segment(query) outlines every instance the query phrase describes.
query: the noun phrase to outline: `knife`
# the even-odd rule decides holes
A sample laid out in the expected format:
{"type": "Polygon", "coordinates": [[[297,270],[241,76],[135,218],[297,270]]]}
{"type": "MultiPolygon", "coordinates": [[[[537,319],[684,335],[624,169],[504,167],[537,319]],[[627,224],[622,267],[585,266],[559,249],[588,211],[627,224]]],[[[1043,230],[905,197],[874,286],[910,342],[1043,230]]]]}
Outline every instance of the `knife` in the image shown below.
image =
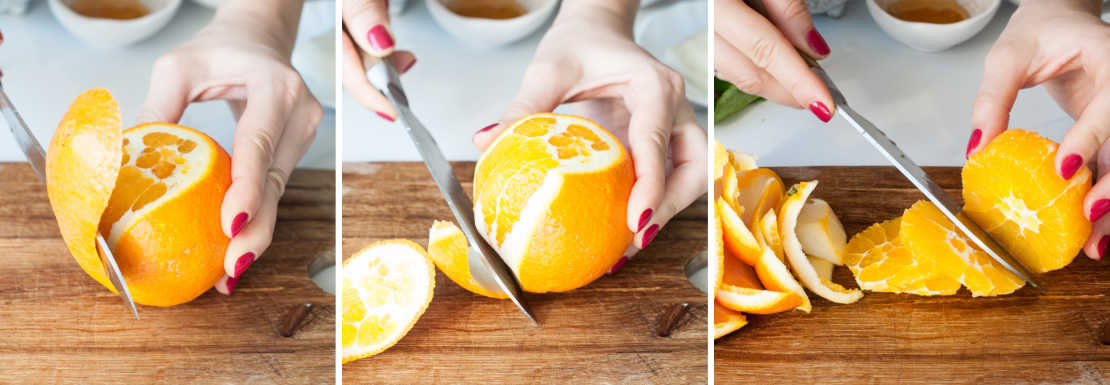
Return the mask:
{"type": "Polygon", "coordinates": [[[401,85],[397,71],[392,62],[391,56],[386,56],[377,64],[371,67],[366,73],[368,79],[391,103],[398,114],[398,121],[406,130],[450,208],[471,246],[477,249],[481,261],[499,287],[512,301],[534,324],[538,324],[523,297],[521,287],[510,269],[479,233],[474,223],[473,204],[454,175],[451,167],[432,136],[411,111],[407,97],[401,85]]]}
{"type": "MultiPolygon", "coordinates": [[[[967,216],[961,207],[934,181],[891,140],[877,127],[848,105],[846,99],[826,72],[816,61],[800,50],[800,55],[815,75],[826,85],[836,106],[836,115],[844,119],[853,127],[892,164],[950,220],[955,224],[956,228],[995,261],[1034,287],[1044,292],[1044,288],[1037,276],[1033,274],[977,224],[967,216]]],[[[761,0],[747,0],[746,3],[763,16],[767,17],[766,9],[761,0]]]]}
{"type": "MultiPolygon", "coordinates": [[[[45,172],[45,152],[11,102],[0,83],[0,109],[8,124],[9,128],[33,169],[43,182],[46,183],[45,172]]],[[[113,254],[103,236],[97,230],[96,246],[100,251],[98,255],[105,269],[110,281],[137,319],[141,319],[131,295],[113,254]]]]}

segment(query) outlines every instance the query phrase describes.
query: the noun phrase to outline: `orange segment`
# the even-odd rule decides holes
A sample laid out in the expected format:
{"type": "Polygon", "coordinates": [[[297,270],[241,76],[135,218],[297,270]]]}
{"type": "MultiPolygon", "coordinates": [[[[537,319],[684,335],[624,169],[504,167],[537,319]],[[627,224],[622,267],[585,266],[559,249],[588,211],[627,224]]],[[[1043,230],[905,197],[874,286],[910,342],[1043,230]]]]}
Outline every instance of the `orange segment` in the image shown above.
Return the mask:
{"type": "Polygon", "coordinates": [[[810,195],[818,185],[816,181],[802,182],[794,186],[788,191],[786,199],[783,203],[778,217],[786,256],[794,272],[805,287],[816,294],[830,301],[843,304],[853,303],[862,298],[863,294],[860,290],[846,288],[820,276],[809,261],[808,256],[803,252],[801,244],[795,231],[800,211],[810,195]]]}
{"type": "Polygon", "coordinates": [[[430,259],[421,246],[408,240],[387,240],[374,243],[354,254],[343,263],[341,293],[342,298],[341,331],[341,350],[344,363],[377,354],[387,349],[403,338],[425,311],[434,294],[435,270],[430,259]]]}
{"type": "Polygon", "coordinates": [[[741,328],[747,324],[746,317],[741,313],[733,311],[723,306],[718,303],[714,302],[713,318],[714,320],[714,340],[729,334],[741,328]]]}
{"type": "Polygon", "coordinates": [[[721,221],[723,227],[724,239],[724,244],[726,249],[749,265],[756,265],[759,256],[762,252],[762,247],[751,232],[742,221],[740,215],[722,198],[718,198],[715,205],[717,214],[721,221]]]}
{"type": "Polygon", "coordinates": [[[577,116],[544,113],[527,116],[511,125],[495,140],[477,162],[474,179],[474,206],[476,226],[516,274],[524,290],[537,293],[569,291],[583,286],[600,277],[621,258],[633,235],[627,224],[626,208],[634,179],[632,163],[624,148],[615,137],[594,122],[577,116]]]}
{"type": "Polygon", "coordinates": [[[966,213],[1032,271],[1040,273],[1065,267],[1078,255],[1091,231],[1091,224],[1083,214],[1083,200],[1091,186],[1092,173],[1085,165],[1069,180],[1064,180],[1056,174],[1054,162],[1058,144],[1029,131],[1013,129],[1004,132],[992,140],[987,147],[970,158],[962,171],[963,193],[966,213]]]}
{"type": "Polygon", "coordinates": [[[955,280],[935,274],[926,264],[915,259],[899,238],[901,219],[897,218],[876,224],[855,235],[847,245],[845,257],[845,263],[852,272],[861,289],[870,291],[927,295],[951,295],[956,293],[960,287],[960,283],[955,280]]]}
{"type": "Polygon", "coordinates": [[[469,246],[465,235],[454,223],[436,220],[429,230],[428,253],[435,265],[454,282],[470,292],[488,297],[502,299],[508,298],[505,294],[492,292],[482,287],[470,272],[469,259],[469,246]]]}
{"type": "Polygon", "coordinates": [[[974,296],[991,296],[1011,293],[1024,285],[1024,281],[993,261],[988,255],[977,248],[964,237],[936,206],[927,201],[919,201],[903,214],[899,236],[914,260],[921,261],[924,267],[944,277],[960,282],[970,290],[974,296]]]}

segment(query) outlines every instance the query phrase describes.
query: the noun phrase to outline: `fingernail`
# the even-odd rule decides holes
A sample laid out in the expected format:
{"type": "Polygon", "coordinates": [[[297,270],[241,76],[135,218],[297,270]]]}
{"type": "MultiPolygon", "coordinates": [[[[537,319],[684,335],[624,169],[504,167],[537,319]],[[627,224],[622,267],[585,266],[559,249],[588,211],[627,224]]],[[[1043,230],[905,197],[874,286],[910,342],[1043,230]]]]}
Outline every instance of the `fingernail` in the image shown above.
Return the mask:
{"type": "Polygon", "coordinates": [[[232,237],[235,237],[242,229],[246,222],[248,218],[248,213],[242,212],[235,217],[231,225],[231,229],[232,237]]]}
{"type": "Polygon", "coordinates": [[[809,33],[807,33],[806,39],[811,49],[813,49],[817,54],[821,56],[825,56],[830,53],[830,49],[827,43],[816,29],[812,29],[809,33]]]}
{"type": "Polygon", "coordinates": [[[1110,211],[1110,199],[1101,199],[1092,204],[1089,217],[1091,222],[1095,222],[1099,219],[1109,211],[1110,211]]]}
{"type": "Polygon", "coordinates": [[[655,224],[645,229],[642,239],[641,249],[646,248],[650,243],[656,235],[659,229],[659,224],[655,224]]]}
{"type": "Polygon", "coordinates": [[[2,44],[4,40],[2,32],[0,32],[0,44],[2,44]]]}
{"type": "Polygon", "coordinates": [[[616,273],[628,260],[628,256],[622,256],[606,273],[607,275],[611,275],[616,273]]]}
{"type": "Polygon", "coordinates": [[[416,61],[416,60],[415,56],[412,61],[401,70],[402,73],[406,72],[415,65],[416,61]]]}
{"type": "Polygon", "coordinates": [[[975,129],[970,136],[965,153],[965,158],[969,158],[971,151],[978,146],[981,139],[982,133],[981,129],[975,129]]]}
{"type": "Polygon", "coordinates": [[[395,119],[381,112],[376,112],[378,111],[374,112],[380,117],[390,122],[394,122],[396,120],[395,119]]]}
{"type": "Polygon", "coordinates": [[[1070,180],[1078,170],[1078,168],[1082,165],[1083,159],[1079,155],[1075,154],[1071,154],[1066,157],[1063,161],[1061,167],[1061,176],[1066,180],[1070,180]]]}
{"type": "Polygon", "coordinates": [[[234,290],[235,287],[238,279],[230,277],[226,279],[225,284],[226,287],[228,292],[228,295],[231,295],[234,290]]]}
{"type": "Polygon", "coordinates": [[[816,117],[822,121],[828,123],[831,119],[831,111],[823,103],[819,101],[815,101],[808,106],[810,110],[816,117]]]}
{"type": "Polygon", "coordinates": [[[238,278],[250,267],[253,262],[255,258],[255,254],[252,252],[247,252],[237,259],[235,267],[235,274],[233,278],[238,278]]]}
{"type": "Polygon", "coordinates": [[[368,41],[375,50],[382,51],[393,48],[394,42],[388,31],[386,29],[384,25],[379,24],[371,28],[368,33],[367,36],[368,41]]]}
{"type": "Polygon", "coordinates": [[[489,131],[490,130],[498,125],[498,123],[493,123],[495,124],[491,124],[482,128],[475,133],[475,135],[485,132],[489,131]]]}
{"type": "Polygon", "coordinates": [[[647,209],[643,211],[639,219],[638,226],[636,231],[638,232],[642,230],[646,225],[649,221],[652,215],[653,211],[652,209],[647,209]]]}
{"type": "Polygon", "coordinates": [[[1098,250],[1099,254],[1095,260],[1101,260],[1106,252],[1109,245],[1110,247],[1110,235],[1105,235],[1100,238],[1098,245],[1098,250]]]}

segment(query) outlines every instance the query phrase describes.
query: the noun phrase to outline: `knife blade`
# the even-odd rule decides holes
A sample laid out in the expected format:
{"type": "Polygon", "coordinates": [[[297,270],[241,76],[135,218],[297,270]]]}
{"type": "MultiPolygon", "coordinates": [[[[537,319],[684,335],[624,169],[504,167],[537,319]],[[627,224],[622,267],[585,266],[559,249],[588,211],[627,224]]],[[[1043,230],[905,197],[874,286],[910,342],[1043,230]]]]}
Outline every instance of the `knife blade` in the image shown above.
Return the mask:
{"type": "MultiPolygon", "coordinates": [[[[46,183],[45,170],[45,151],[35,138],[33,134],[12,103],[0,83],[0,109],[16,141],[28,160],[32,168],[44,183],[46,183]]],[[[128,288],[113,254],[104,238],[98,231],[95,246],[99,250],[98,255],[112,284],[128,306],[137,319],[141,319],[128,288]]]]}
{"type": "Polygon", "coordinates": [[[366,75],[372,85],[378,89],[392,104],[398,115],[397,121],[405,128],[446,201],[471,246],[480,252],[480,259],[491,274],[495,282],[510,299],[534,324],[538,325],[525,300],[519,283],[507,265],[485,240],[478,231],[474,223],[473,203],[455,177],[452,169],[433,137],[411,111],[407,97],[402,87],[391,57],[387,56],[367,71],[366,75]]]}

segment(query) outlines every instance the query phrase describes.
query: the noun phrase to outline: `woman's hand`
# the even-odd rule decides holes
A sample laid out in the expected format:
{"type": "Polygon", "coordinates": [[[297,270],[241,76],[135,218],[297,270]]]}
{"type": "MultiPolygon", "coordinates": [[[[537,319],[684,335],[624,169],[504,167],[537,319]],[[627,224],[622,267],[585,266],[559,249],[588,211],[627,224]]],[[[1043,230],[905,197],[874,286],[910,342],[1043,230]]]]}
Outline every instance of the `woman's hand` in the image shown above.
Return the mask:
{"type": "Polygon", "coordinates": [[[996,136],[1008,127],[1009,114],[1019,90],[1043,83],[1051,96],[1076,122],[1065,136],[1058,150],[1055,161],[1058,175],[1069,180],[1083,164],[1093,163],[1097,169],[1098,180],[1085,199],[1084,210],[1094,224],[1092,233],[1084,248],[1086,254],[1093,259],[1101,259],[1110,241],[1110,218],[1103,215],[1110,211],[1110,178],[1101,178],[1110,172],[1110,145],[1105,144],[1110,134],[1110,25],[1100,20],[1101,0],[1040,0],[1022,2],[986,58],[983,79],[972,109],[972,131],[966,151],[968,157],[980,150],[996,136]]]}
{"type": "Polygon", "coordinates": [[[740,0],[715,0],[715,69],[717,77],[733,84],[746,93],[762,96],[777,103],[796,108],[806,107],[821,121],[828,122],[833,115],[835,106],[826,87],[809,68],[797,51],[801,50],[811,58],[822,59],[831,53],[828,45],[815,28],[804,0],[763,0],[770,19],[765,18],[740,0]]]}
{"type": "Polygon", "coordinates": [[[627,142],[635,166],[636,180],[629,198],[626,226],[636,234],[629,254],[614,266],[613,272],[633,253],[648,245],[663,225],[678,212],[706,193],[707,138],[703,129],[698,125],[690,105],[685,99],[684,81],[678,73],[657,61],[632,41],[632,24],[638,1],[566,1],[558,17],[541,42],[533,60],[527,69],[517,96],[499,122],[481,129],[474,136],[473,141],[480,150],[488,147],[501,131],[520,118],[533,113],[550,112],[563,103],[590,101],[591,107],[615,116],[618,124],[606,127],[627,142]],[[668,162],[673,163],[673,171],[668,173],[668,162]]]}
{"type": "Polygon", "coordinates": [[[221,221],[225,234],[231,238],[224,260],[225,276],[215,287],[222,293],[230,295],[243,272],[269,247],[275,225],[277,205],[290,174],[313,140],[324,111],[289,62],[303,2],[294,0],[259,2],[244,0],[222,2],[213,21],[188,42],[159,58],[154,65],[150,88],[139,118],[140,122],[160,121],[176,123],[189,103],[221,99],[227,101],[238,119],[232,150],[231,184],[224,197],[221,212],[221,221]]]}
{"type": "Polygon", "coordinates": [[[343,34],[342,33],[343,86],[360,105],[375,112],[379,116],[391,122],[396,119],[396,113],[389,101],[376,89],[370,83],[365,75],[367,67],[378,62],[380,58],[390,54],[394,64],[400,73],[406,72],[415,64],[416,59],[411,52],[395,50],[395,42],[390,29],[387,0],[343,0],[342,4],[343,34]],[[368,58],[359,51],[369,53],[368,58]]]}

